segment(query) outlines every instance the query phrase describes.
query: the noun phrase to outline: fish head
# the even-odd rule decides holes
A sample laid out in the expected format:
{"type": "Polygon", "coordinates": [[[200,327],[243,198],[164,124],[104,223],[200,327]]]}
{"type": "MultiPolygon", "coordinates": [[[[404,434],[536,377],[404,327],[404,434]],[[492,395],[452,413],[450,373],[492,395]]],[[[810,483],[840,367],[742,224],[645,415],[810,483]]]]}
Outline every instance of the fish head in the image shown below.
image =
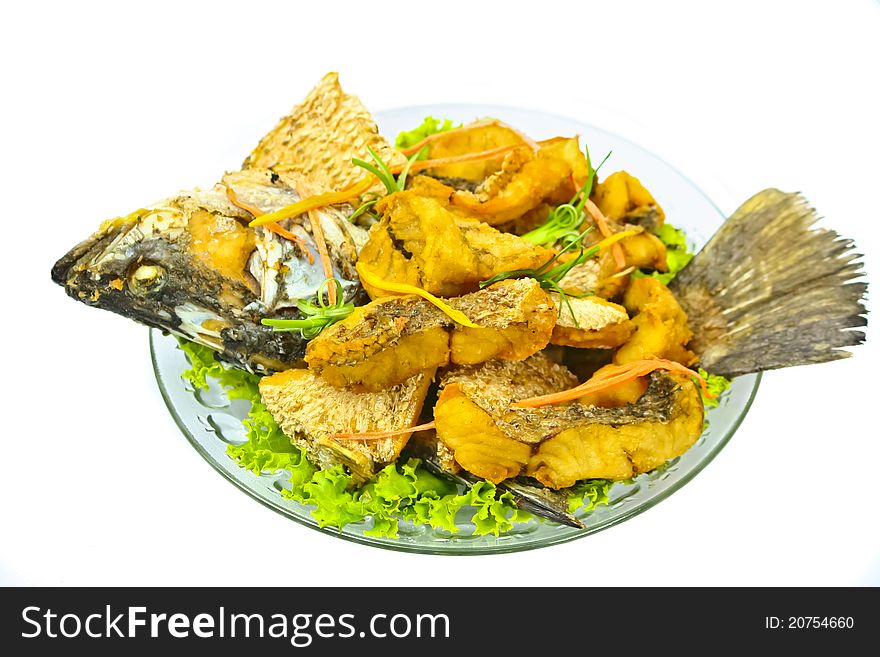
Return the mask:
{"type": "Polygon", "coordinates": [[[268,312],[260,299],[260,285],[250,270],[256,248],[254,232],[235,216],[236,208],[212,206],[203,196],[178,197],[103,223],[96,233],[72,249],[55,263],[51,273],[53,280],[64,288],[68,295],[88,305],[107,310],[209,347],[225,359],[253,371],[263,373],[284,369],[302,357],[306,343],[296,333],[274,333],[259,322],[268,312]]]}
{"type": "Polygon", "coordinates": [[[72,249],[54,264],[51,274],[53,281],[64,287],[68,295],[88,305],[110,310],[156,327],[174,330],[173,307],[186,296],[185,288],[190,287],[182,277],[189,271],[175,266],[185,249],[186,220],[179,210],[173,208],[139,209],[128,215],[103,222],[98,231],[72,249]]]}
{"type": "MultiPolygon", "coordinates": [[[[64,288],[69,296],[90,306],[105,309],[209,347],[226,360],[260,374],[277,371],[301,362],[307,341],[297,332],[276,332],[260,323],[264,317],[300,318],[297,300],[314,298],[325,277],[313,237],[300,223],[288,222],[288,230],[299,237],[299,245],[265,229],[247,226],[253,216],[230,202],[224,189],[188,191],[122,217],[104,222],[96,233],[69,251],[52,267],[52,279],[64,288]]],[[[357,300],[362,293],[354,267],[359,244],[365,241],[365,232],[327,211],[319,215],[345,300],[357,300]]],[[[246,179],[240,174],[227,182],[246,203],[271,210],[290,204],[298,198],[280,181],[273,185],[252,173],[246,179]]]]}

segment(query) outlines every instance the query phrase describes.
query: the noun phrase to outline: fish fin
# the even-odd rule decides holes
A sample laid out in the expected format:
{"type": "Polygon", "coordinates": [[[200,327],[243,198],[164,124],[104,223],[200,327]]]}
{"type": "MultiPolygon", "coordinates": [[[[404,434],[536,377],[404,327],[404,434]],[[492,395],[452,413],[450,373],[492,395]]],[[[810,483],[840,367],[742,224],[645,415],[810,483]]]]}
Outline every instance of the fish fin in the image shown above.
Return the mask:
{"type": "Polygon", "coordinates": [[[730,377],[752,372],[835,360],[852,355],[841,348],[863,343],[865,332],[853,329],[867,325],[863,301],[868,284],[855,280],[864,275],[860,254],[853,253],[853,243],[832,230],[815,227],[817,213],[800,194],[766,188],[741,205],[695,257],[669,284],[688,317],[694,336],[688,347],[699,355],[701,366],[714,374],[730,377]]]}

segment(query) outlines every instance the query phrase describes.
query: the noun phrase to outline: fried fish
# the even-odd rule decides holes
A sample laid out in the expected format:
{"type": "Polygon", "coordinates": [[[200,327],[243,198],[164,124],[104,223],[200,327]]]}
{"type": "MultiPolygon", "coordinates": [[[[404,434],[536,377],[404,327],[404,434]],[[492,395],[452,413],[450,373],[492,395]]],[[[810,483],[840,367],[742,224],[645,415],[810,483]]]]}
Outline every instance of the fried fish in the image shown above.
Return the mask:
{"type": "Polygon", "coordinates": [[[361,390],[376,391],[398,384],[419,372],[449,363],[464,364],[480,363],[493,359],[521,360],[547,346],[555,324],[556,312],[548,296],[533,278],[502,281],[477,292],[450,300],[449,305],[469,317],[478,327],[467,327],[457,324],[428,301],[416,296],[386,297],[357,308],[349,317],[327,328],[309,343],[305,359],[311,369],[333,385],[361,390]]]}
{"type": "MultiPolygon", "coordinates": [[[[225,174],[221,185],[210,189],[183,192],[102,224],[98,231],[59,259],[52,268],[52,277],[71,297],[95,307],[111,311],[214,349],[224,360],[257,373],[271,373],[301,362],[307,342],[297,332],[280,333],[260,324],[261,318],[301,318],[296,301],[313,299],[326,277],[310,219],[298,215],[280,223],[286,238],[263,227],[249,228],[254,212],[269,213],[299,201],[302,187],[314,190],[346,184],[364,173],[350,162],[353,153],[362,156],[367,145],[384,154],[392,163],[399,154],[382,138],[368,112],[356,97],[341,92],[336,74],[330,74],[250,153],[241,172],[225,174]]],[[[365,230],[346,220],[352,209],[346,205],[321,208],[315,213],[332,265],[332,275],[341,283],[345,301],[365,301],[354,263],[368,236],[365,230]]]]}

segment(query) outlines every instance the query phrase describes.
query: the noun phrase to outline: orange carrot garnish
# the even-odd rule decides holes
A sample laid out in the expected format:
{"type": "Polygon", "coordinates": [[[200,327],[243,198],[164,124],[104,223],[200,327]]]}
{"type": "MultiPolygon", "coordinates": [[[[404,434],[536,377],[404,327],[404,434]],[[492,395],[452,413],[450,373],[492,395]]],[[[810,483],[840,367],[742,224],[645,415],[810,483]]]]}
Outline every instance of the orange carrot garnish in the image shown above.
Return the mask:
{"type": "Polygon", "coordinates": [[[414,145],[399,150],[403,155],[410,156],[420,151],[425,146],[440,138],[451,134],[465,132],[489,125],[497,124],[497,120],[486,120],[474,122],[470,124],[433,134],[426,137],[414,145]]]}
{"type": "MultiPolygon", "coordinates": [[[[321,261],[326,281],[334,278],[332,264],[327,247],[326,242],[318,214],[316,209],[312,208],[307,211],[313,235],[321,261]]],[[[328,284],[327,289],[328,300],[330,305],[336,304],[337,299],[336,286],[328,284]]],[[[295,188],[301,199],[305,197],[307,193],[305,186],[301,183],[297,183],[295,188]]]]}
{"type": "Polygon", "coordinates": [[[351,201],[369,190],[377,182],[373,176],[367,176],[340,191],[323,193],[308,197],[303,197],[300,201],[273,212],[264,215],[250,223],[251,226],[257,226],[278,221],[306,213],[310,210],[351,201]]]}
{"type": "MultiPolygon", "coordinates": [[[[377,183],[377,178],[372,175],[368,175],[340,191],[323,193],[304,198],[295,203],[255,219],[249,224],[253,227],[264,225],[306,213],[310,210],[351,201],[368,191],[377,183]]],[[[415,161],[411,163],[409,171],[413,172],[444,165],[498,158],[515,149],[522,148],[524,144],[515,144],[489,150],[430,160],[415,161]]],[[[402,172],[406,164],[390,167],[391,172],[395,174],[402,172]]],[[[539,145],[555,142],[557,138],[535,142],[539,145]]]]}
{"type": "Polygon", "coordinates": [[[716,398],[709,390],[706,381],[702,376],[677,362],[664,359],[646,359],[638,360],[611,368],[580,385],[565,391],[530,398],[518,401],[513,405],[518,407],[533,408],[572,401],[590,393],[600,392],[648,374],[657,370],[664,370],[680,374],[697,379],[704,396],[710,399],[716,398]]]}
{"type": "MultiPolygon", "coordinates": [[[[584,201],[584,206],[588,211],[594,220],[600,232],[605,238],[612,234],[611,228],[603,214],[593,201],[588,198],[584,201]]],[[[618,243],[612,247],[612,251],[618,271],[622,270],[626,265],[625,257],[622,248],[618,243]]]]}
{"type": "Polygon", "coordinates": [[[336,433],[331,435],[331,438],[337,440],[378,440],[393,436],[422,431],[430,430],[435,428],[435,422],[431,422],[416,426],[396,430],[358,433],[336,433]]]}
{"type": "MultiPolygon", "coordinates": [[[[311,265],[315,261],[305,242],[301,237],[282,227],[277,223],[273,222],[265,225],[267,229],[292,242],[297,244],[306,255],[311,265]]],[[[239,199],[233,188],[225,184],[221,183],[225,189],[228,200],[234,205],[246,211],[256,218],[265,215],[262,210],[239,199]]]]}
{"type": "MultiPolygon", "coordinates": [[[[515,149],[523,147],[522,143],[499,147],[484,151],[428,160],[418,160],[413,162],[409,170],[413,172],[444,165],[483,160],[497,158],[515,149]]],[[[395,174],[404,167],[395,167],[391,169],[395,174]]]]}

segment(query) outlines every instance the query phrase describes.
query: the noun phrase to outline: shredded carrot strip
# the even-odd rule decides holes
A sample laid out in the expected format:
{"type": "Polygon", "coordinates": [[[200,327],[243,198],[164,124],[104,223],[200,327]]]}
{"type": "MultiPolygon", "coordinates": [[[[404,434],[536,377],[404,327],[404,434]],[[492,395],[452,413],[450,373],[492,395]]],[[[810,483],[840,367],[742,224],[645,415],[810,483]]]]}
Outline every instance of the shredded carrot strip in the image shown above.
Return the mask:
{"type": "MultiPolygon", "coordinates": [[[[350,201],[368,191],[376,182],[375,176],[369,175],[339,191],[328,192],[305,198],[293,204],[254,219],[249,225],[253,227],[276,222],[305,213],[309,210],[350,201]]],[[[522,146],[522,143],[478,152],[429,160],[414,161],[410,166],[410,172],[415,172],[438,166],[496,158],[522,146]]],[[[553,138],[536,142],[537,146],[553,143],[560,138],[553,138]]],[[[399,165],[389,168],[393,174],[401,173],[405,165],[399,165]]]]}
{"type": "MultiPolygon", "coordinates": [[[[314,264],[314,259],[304,240],[299,236],[273,222],[265,225],[267,229],[292,242],[297,244],[306,255],[310,264],[314,264]]],[[[250,213],[256,218],[264,215],[262,210],[239,199],[233,188],[221,182],[226,191],[226,196],[232,204],[250,213]]]]}
{"type": "Polygon", "coordinates": [[[264,214],[262,210],[239,199],[233,188],[224,183],[219,183],[224,187],[226,196],[230,202],[234,205],[256,217],[262,216],[264,214]]]}
{"type": "Polygon", "coordinates": [[[442,137],[457,133],[465,132],[482,127],[496,124],[497,120],[485,120],[476,122],[456,128],[433,134],[428,136],[412,146],[403,149],[399,149],[403,155],[410,156],[420,151],[425,146],[442,137]]]}
{"type": "MultiPolygon", "coordinates": [[[[413,162],[410,168],[410,172],[415,172],[434,167],[465,162],[477,161],[496,158],[518,148],[522,148],[522,143],[499,147],[484,151],[428,160],[422,160],[413,162]]],[[[394,167],[390,170],[396,174],[403,167],[394,167]]]]}
{"type": "Polygon", "coordinates": [[[279,221],[308,212],[308,210],[346,202],[356,198],[370,189],[375,182],[375,177],[367,176],[340,191],[324,193],[309,197],[271,213],[266,214],[251,222],[250,226],[257,226],[279,221]]]}
{"type": "Polygon", "coordinates": [[[711,399],[716,397],[710,393],[704,377],[677,362],[661,359],[647,359],[634,361],[618,366],[590,379],[577,387],[558,393],[529,398],[518,402],[513,406],[532,408],[571,401],[591,393],[600,392],[648,374],[656,370],[665,370],[688,376],[697,379],[704,396],[711,399]]]}
{"type": "MultiPolygon", "coordinates": [[[[338,192],[331,192],[303,198],[298,202],[262,216],[249,224],[253,227],[279,221],[302,214],[314,209],[352,200],[369,190],[376,182],[375,176],[367,175],[356,183],[338,192]]],[[[518,144],[479,152],[430,160],[414,161],[410,167],[410,173],[437,166],[462,162],[475,161],[497,157],[522,146],[518,144]]],[[[392,173],[400,173],[405,165],[390,167],[392,173]]]]}
{"type": "Polygon", "coordinates": [[[356,267],[362,281],[374,287],[385,291],[403,294],[411,294],[419,296],[435,306],[457,323],[470,328],[480,328],[477,324],[473,323],[464,313],[451,307],[441,299],[418,287],[407,284],[387,281],[367,269],[363,262],[358,262],[356,267]]]}
{"type": "MultiPolygon", "coordinates": [[[[334,278],[332,263],[327,247],[324,235],[316,209],[312,208],[307,211],[312,231],[320,258],[325,277],[325,279],[330,280],[334,278]]],[[[327,294],[330,305],[336,304],[337,298],[337,291],[335,285],[327,285],[327,294]]],[[[306,194],[306,188],[301,183],[297,183],[296,190],[302,199],[306,194]]]]}
{"type": "Polygon", "coordinates": [[[431,422],[416,426],[396,430],[358,433],[336,433],[331,435],[331,438],[337,440],[377,440],[398,435],[402,435],[415,432],[430,430],[435,428],[435,422],[431,422]]]}
{"type": "MultiPolygon", "coordinates": [[[[593,218],[601,234],[606,237],[612,234],[611,228],[603,214],[591,199],[587,198],[585,201],[584,206],[593,218]]],[[[625,256],[622,249],[618,244],[614,246],[612,251],[618,271],[622,270],[626,265],[625,256]]]]}

